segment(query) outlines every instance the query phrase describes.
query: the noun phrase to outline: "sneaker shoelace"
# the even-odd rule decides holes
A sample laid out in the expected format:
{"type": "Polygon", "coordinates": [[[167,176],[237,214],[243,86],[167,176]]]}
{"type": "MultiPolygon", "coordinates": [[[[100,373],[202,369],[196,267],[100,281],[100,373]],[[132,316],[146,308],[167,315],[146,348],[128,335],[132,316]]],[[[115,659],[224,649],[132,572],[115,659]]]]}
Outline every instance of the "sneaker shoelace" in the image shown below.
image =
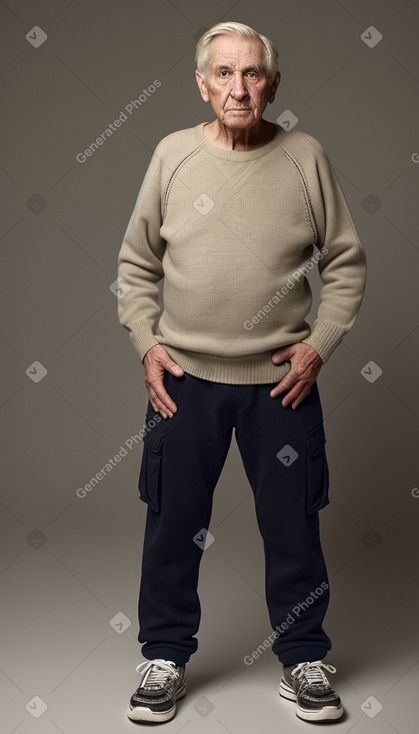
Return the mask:
{"type": "Polygon", "coordinates": [[[301,681],[301,685],[306,685],[303,687],[312,686],[318,689],[321,688],[330,689],[330,685],[328,680],[322,669],[323,668],[331,673],[336,673],[336,669],[333,665],[326,664],[319,660],[319,661],[300,663],[290,672],[301,681]]]}
{"type": "Polygon", "coordinates": [[[171,677],[179,678],[179,673],[174,662],[172,661],[166,661],[162,659],[157,662],[153,661],[143,662],[136,667],[136,671],[141,674],[140,687],[142,688],[146,687],[152,690],[157,690],[163,688],[171,680],[171,677]]]}

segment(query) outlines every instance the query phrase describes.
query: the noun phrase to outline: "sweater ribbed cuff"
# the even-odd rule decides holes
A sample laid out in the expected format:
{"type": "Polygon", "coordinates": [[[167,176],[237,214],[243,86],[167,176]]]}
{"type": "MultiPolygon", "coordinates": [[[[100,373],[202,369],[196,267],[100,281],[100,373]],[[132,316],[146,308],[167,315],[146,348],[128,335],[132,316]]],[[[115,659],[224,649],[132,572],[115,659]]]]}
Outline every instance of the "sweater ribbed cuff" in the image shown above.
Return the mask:
{"type": "Polygon", "coordinates": [[[128,327],[131,341],[142,362],[147,352],[154,346],[159,344],[152,331],[151,326],[140,322],[135,322],[128,327]]]}
{"type": "Polygon", "coordinates": [[[316,350],[324,363],[326,363],[342,339],[347,330],[343,327],[331,322],[316,320],[311,335],[302,341],[308,344],[316,350]]]}

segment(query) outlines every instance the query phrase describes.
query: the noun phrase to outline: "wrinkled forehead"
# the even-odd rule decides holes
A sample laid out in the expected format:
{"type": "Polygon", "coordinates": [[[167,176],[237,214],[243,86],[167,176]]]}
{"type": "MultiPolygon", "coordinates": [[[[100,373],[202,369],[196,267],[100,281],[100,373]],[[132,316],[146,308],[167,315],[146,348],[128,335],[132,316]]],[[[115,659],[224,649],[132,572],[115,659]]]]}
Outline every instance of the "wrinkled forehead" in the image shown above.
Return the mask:
{"type": "Polygon", "coordinates": [[[209,44],[208,53],[208,65],[212,70],[221,66],[227,66],[233,69],[242,70],[251,66],[265,67],[264,48],[262,43],[258,39],[248,38],[241,38],[229,35],[221,35],[213,38],[209,44]]]}

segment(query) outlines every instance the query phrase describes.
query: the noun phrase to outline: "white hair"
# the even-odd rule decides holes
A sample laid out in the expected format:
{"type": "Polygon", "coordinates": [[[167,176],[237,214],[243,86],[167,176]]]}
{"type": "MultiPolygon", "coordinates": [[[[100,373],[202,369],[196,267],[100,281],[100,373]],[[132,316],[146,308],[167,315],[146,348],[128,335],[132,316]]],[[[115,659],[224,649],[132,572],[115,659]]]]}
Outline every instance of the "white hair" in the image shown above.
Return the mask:
{"type": "Polygon", "coordinates": [[[272,42],[265,36],[257,32],[251,27],[241,23],[235,22],[221,22],[213,26],[204,33],[198,41],[196,48],[195,59],[197,70],[207,82],[207,76],[206,76],[210,42],[216,35],[233,35],[238,37],[253,38],[260,40],[264,47],[264,66],[268,77],[269,83],[272,83],[278,68],[278,53],[276,48],[272,42]]]}

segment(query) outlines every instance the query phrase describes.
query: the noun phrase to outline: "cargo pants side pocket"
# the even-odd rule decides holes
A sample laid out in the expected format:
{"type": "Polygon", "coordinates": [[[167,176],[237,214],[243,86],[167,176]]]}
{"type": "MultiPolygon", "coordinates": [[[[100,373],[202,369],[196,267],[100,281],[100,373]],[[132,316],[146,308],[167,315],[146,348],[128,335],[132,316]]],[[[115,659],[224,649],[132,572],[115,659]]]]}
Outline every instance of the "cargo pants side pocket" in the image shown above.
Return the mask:
{"type": "Polygon", "coordinates": [[[146,433],[143,439],[143,451],[138,486],[140,499],[146,503],[153,512],[160,512],[161,490],[161,471],[162,453],[164,434],[156,429],[153,429],[146,433]]]}
{"type": "Polygon", "coordinates": [[[308,514],[314,514],[329,504],[329,472],[325,447],[326,439],[323,423],[304,437],[306,453],[306,510],[308,514]]]}

